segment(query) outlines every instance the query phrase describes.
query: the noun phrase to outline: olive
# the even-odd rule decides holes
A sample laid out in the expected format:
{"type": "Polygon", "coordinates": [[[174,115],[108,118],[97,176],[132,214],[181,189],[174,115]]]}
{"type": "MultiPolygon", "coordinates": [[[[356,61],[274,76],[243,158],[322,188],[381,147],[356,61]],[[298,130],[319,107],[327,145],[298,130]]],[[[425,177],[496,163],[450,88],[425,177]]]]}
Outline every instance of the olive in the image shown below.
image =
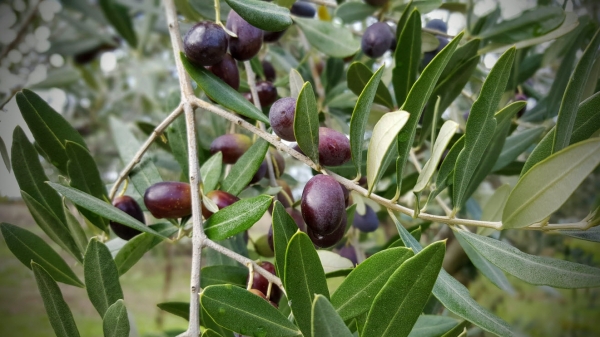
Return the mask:
{"type": "Polygon", "coordinates": [[[262,45],[263,34],[262,30],[253,26],[246,21],[234,11],[232,9],[228,15],[226,27],[231,31],[237,35],[237,39],[229,36],[229,50],[234,59],[241,61],[251,60],[259,51],[262,45]]]}
{"type": "Polygon", "coordinates": [[[191,192],[189,184],[181,182],[167,181],[169,182],[160,182],[151,186],[145,191],[144,198],[144,203],[146,207],[154,217],[158,219],[165,218],[182,218],[191,214],[191,192]]]}
{"type": "Polygon", "coordinates": [[[290,13],[297,16],[302,17],[310,18],[314,18],[315,14],[316,14],[316,10],[311,4],[304,2],[300,1],[296,1],[292,6],[290,9],[290,13]]]}
{"type": "MultiPolygon", "coordinates": [[[[206,197],[212,200],[220,210],[240,200],[238,197],[227,192],[218,190],[213,190],[206,194],[206,197]]],[[[208,219],[213,213],[204,206],[202,209],[202,214],[205,219],[208,219]]]]}
{"type": "Polygon", "coordinates": [[[301,211],[303,219],[307,225],[315,234],[322,235],[330,234],[337,229],[345,214],[345,203],[343,190],[338,182],[330,176],[320,174],[313,177],[307,182],[303,191],[301,202],[301,211]]]}
{"type": "Polygon", "coordinates": [[[386,23],[382,22],[377,22],[366,29],[362,38],[361,43],[361,47],[364,54],[371,58],[377,58],[382,56],[390,47],[394,38],[390,27],[386,23]]]}
{"type": "Polygon", "coordinates": [[[225,55],[228,45],[228,35],[222,27],[213,22],[204,21],[197,24],[190,29],[184,37],[183,41],[184,47],[184,52],[187,58],[193,63],[204,66],[210,66],[219,63],[225,55]]]}
{"type": "Polygon", "coordinates": [[[218,152],[222,152],[223,158],[223,163],[229,164],[233,164],[249,149],[252,144],[251,138],[243,134],[225,134],[214,139],[210,147],[210,153],[214,154],[218,152]]]}
{"type": "MultiPolygon", "coordinates": [[[[252,285],[252,289],[260,290],[263,294],[267,294],[268,290],[269,281],[263,276],[256,272],[254,272],[252,285]]],[[[271,288],[270,300],[275,303],[279,303],[282,295],[281,290],[277,286],[273,284],[271,288]]],[[[258,265],[272,274],[276,275],[275,267],[272,263],[265,261],[258,263],[258,265]]],[[[249,279],[249,274],[248,279],[249,279]]]]}
{"type": "MultiPolygon", "coordinates": [[[[274,103],[277,99],[277,91],[271,82],[267,81],[257,81],[256,84],[256,88],[260,103],[262,107],[266,107],[274,103]]],[[[254,103],[252,95],[249,92],[244,94],[245,98],[252,103],[254,103]]]]}
{"type": "Polygon", "coordinates": [[[271,63],[271,62],[264,60],[261,63],[265,77],[265,80],[272,82],[276,79],[276,73],[275,69],[271,63]]]}
{"type": "Polygon", "coordinates": [[[328,248],[333,246],[339,242],[344,237],[347,221],[346,214],[345,216],[345,212],[343,218],[339,225],[332,233],[323,235],[317,233],[310,229],[310,227],[307,227],[307,233],[314,245],[320,248],[328,248]]]}
{"type": "Polygon", "coordinates": [[[357,212],[355,213],[353,221],[353,226],[363,232],[372,232],[376,230],[379,225],[379,221],[375,212],[370,206],[366,205],[366,211],[364,215],[361,215],[357,212]]]}
{"type": "Polygon", "coordinates": [[[319,163],[326,166],[338,166],[344,164],[351,158],[350,145],[349,139],[343,134],[332,129],[324,127],[319,127],[319,163]]]}
{"type": "Polygon", "coordinates": [[[439,31],[445,33],[447,33],[448,28],[446,23],[442,20],[438,19],[433,19],[433,20],[428,21],[425,27],[431,29],[439,31]]]}
{"type": "Polygon", "coordinates": [[[207,67],[214,75],[218,77],[226,83],[236,91],[239,89],[240,81],[239,69],[238,68],[235,60],[229,54],[225,54],[224,58],[218,63],[213,66],[207,67]]]}
{"type": "Polygon", "coordinates": [[[348,259],[352,262],[355,267],[358,263],[358,261],[355,248],[351,245],[349,245],[343,247],[339,249],[339,255],[348,259]]]}
{"type": "Polygon", "coordinates": [[[289,141],[296,141],[293,128],[296,105],[296,99],[291,97],[285,97],[276,101],[271,107],[269,113],[269,120],[274,132],[282,139],[289,141]]]}
{"type": "MultiPolygon", "coordinates": [[[[306,224],[304,221],[300,212],[294,208],[288,207],[289,208],[285,208],[286,212],[292,217],[296,224],[299,230],[303,232],[306,232],[306,224]]],[[[270,248],[274,251],[273,238],[273,229],[272,225],[269,229],[267,236],[267,240],[270,248]]]]}
{"type": "MultiPolygon", "coordinates": [[[[145,224],[145,220],[143,212],[138,203],[132,197],[128,196],[118,196],[113,201],[113,205],[117,208],[131,216],[140,222],[145,224]]],[[[122,224],[114,221],[110,221],[109,224],[115,234],[119,237],[124,240],[129,240],[142,232],[122,224]]]]}

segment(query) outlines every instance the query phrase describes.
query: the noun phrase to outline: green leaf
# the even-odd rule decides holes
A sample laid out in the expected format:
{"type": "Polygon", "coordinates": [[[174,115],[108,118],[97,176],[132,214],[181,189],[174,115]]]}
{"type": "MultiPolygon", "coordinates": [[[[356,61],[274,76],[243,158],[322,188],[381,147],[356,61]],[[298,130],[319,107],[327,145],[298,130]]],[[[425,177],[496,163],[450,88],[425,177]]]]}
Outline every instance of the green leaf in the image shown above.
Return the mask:
{"type": "Polygon", "coordinates": [[[417,320],[414,326],[409,335],[409,337],[438,337],[453,328],[457,324],[456,320],[450,317],[446,316],[421,315],[417,320]]]}
{"type": "Polygon", "coordinates": [[[230,285],[213,285],[205,288],[200,295],[200,301],[202,306],[217,324],[236,332],[243,334],[256,336],[260,335],[269,336],[300,336],[301,334],[297,327],[292,323],[268,302],[244,289],[230,285]]]}
{"type": "Polygon", "coordinates": [[[131,47],[135,49],[137,46],[137,36],[133,26],[132,20],[128,12],[128,8],[114,0],[100,0],[99,4],[106,18],[120,35],[124,38],[131,47]]]}
{"type": "Polygon", "coordinates": [[[360,175],[361,169],[364,139],[365,130],[371,109],[385,66],[383,64],[371,78],[364,88],[358,99],[350,120],[350,140],[352,159],[359,175],[360,175]]]}
{"type": "Polygon", "coordinates": [[[225,0],[230,7],[250,24],[263,30],[276,32],[285,30],[287,28],[293,23],[288,9],[272,3],[256,0],[225,0]]]}
{"type": "MultiPolygon", "coordinates": [[[[348,69],[347,74],[347,86],[352,92],[358,96],[362,93],[366,85],[369,83],[373,76],[373,72],[365,65],[359,62],[353,62],[348,69]]],[[[391,109],[394,107],[392,97],[388,89],[383,82],[379,82],[375,95],[374,102],[385,106],[391,109]]]]}
{"type": "Polygon", "coordinates": [[[292,16],[292,18],[305,35],[310,44],[320,51],[329,56],[341,58],[353,55],[359,50],[360,42],[354,37],[350,31],[344,27],[339,27],[332,24],[332,22],[303,18],[292,16]]]}
{"type": "Polygon", "coordinates": [[[418,178],[414,188],[413,189],[414,193],[419,193],[424,190],[424,189],[431,179],[442,158],[444,152],[450,141],[460,126],[454,121],[449,120],[444,123],[441,129],[433,147],[430,159],[424,165],[421,173],[418,178]]]}
{"type": "Polygon", "coordinates": [[[572,237],[583,240],[594,242],[600,242],[600,226],[597,226],[584,231],[578,230],[563,230],[559,231],[560,234],[572,237]]]}
{"type": "Polygon", "coordinates": [[[408,121],[411,115],[406,111],[396,111],[387,113],[378,121],[374,128],[372,137],[369,144],[367,155],[367,170],[368,192],[371,193],[384,172],[389,162],[386,157],[395,157],[394,149],[396,148],[396,137],[408,121]]]}
{"type": "MultiPolygon", "coordinates": [[[[122,161],[126,166],[135,156],[137,151],[142,145],[136,138],[128,127],[126,123],[114,117],[110,117],[109,120],[114,142],[120,155],[122,161]]],[[[140,195],[144,195],[145,192],[151,185],[163,181],[151,158],[147,155],[142,157],[140,162],[133,168],[129,174],[129,178],[131,182],[140,195]]]]}
{"type": "Polygon", "coordinates": [[[299,147],[304,153],[308,157],[317,165],[319,162],[319,154],[318,150],[319,144],[319,120],[317,104],[312,86],[309,82],[305,82],[298,96],[294,117],[294,134],[299,147]]]}
{"type": "Polygon", "coordinates": [[[600,30],[597,30],[589,45],[588,45],[570,78],[561,103],[555,128],[553,143],[552,153],[556,153],[569,145],[577,116],[578,107],[582,96],[583,90],[593,66],[600,44],[600,30]]]}
{"type": "Polygon", "coordinates": [[[507,84],[514,58],[515,53],[515,49],[511,48],[500,57],[488,75],[484,83],[478,98],[473,104],[466,127],[465,140],[465,145],[458,157],[455,169],[453,185],[454,185],[453,193],[454,211],[457,211],[465,202],[467,193],[468,183],[485,153],[486,149],[492,138],[497,124],[494,114],[499,104],[507,84]]]}
{"type": "Polygon", "coordinates": [[[469,243],[463,236],[462,231],[455,231],[455,236],[471,261],[479,271],[495,285],[509,294],[514,296],[515,291],[503,272],[497,267],[491,263],[484,257],[480,254],[478,250],[469,243]]]}
{"type": "Polygon", "coordinates": [[[385,249],[373,255],[358,265],[346,278],[331,297],[331,302],[345,322],[364,313],[367,313],[372,304],[375,297],[390,277],[399,267],[405,261],[414,255],[410,249],[401,247],[385,249]]]}
{"type": "Polygon", "coordinates": [[[285,285],[284,275],[285,267],[285,256],[288,244],[292,237],[298,230],[298,226],[294,220],[285,210],[285,209],[279,201],[275,201],[272,216],[273,238],[273,242],[275,257],[277,272],[278,275],[283,276],[282,280],[285,285]]]}
{"type": "MultiPolygon", "coordinates": [[[[478,304],[471,296],[468,289],[442,269],[439,274],[435,285],[432,292],[435,297],[440,301],[442,305],[451,312],[475,324],[484,330],[500,336],[514,336],[512,329],[507,323],[489,311],[478,304]]],[[[421,251],[422,247],[400,223],[394,215],[390,214],[402,239],[406,246],[411,248],[417,252],[421,251]]]]}
{"type": "Polygon", "coordinates": [[[327,298],[322,295],[316,295],[312,305],[312,312],[311,319],[312,325],[311,336],[316,337],[352,337],[352,334],[342,319],[338,314],[327,298]]]}
{"type": "MultiPolygon", "coordinates": [[[[187,132],[185,115],[182,114],[181,116],[177,117],[167,129],[166,134],[169,146],[175,159],[181,168],[183,177],[188,178],[189,176],[189,168],[187,142],[187,132]]],[[[205,174],[201,172],[202,179],[205,184],[205,174]]]]}
{"type": "Polygon", "coordinates": [[[191,77],[206,94],[209,97],[224,107],[239,114],[264,123],[269,126],[269,119],[257,108],[239,93],[208,70],[201,66],[197,66],[193,64],[181,52],[180,56],[186,70],[191,77]]]}
{"type": "Polygon", "coordinates": [[[78,261],[82,263],[82,252],[73,238],[66,225],[52,213],[25,192],[21,190],[21,195],[30,213],[38,225],[51,239],[68,252],[78,261]]]}
{"type": "Polygon", "coordinates": [[[406,127],[402,129],[398,135],[397,140],[398,159],[396,163],[396,167],[397,191],[401,190],[404,167],[406,163],[411,148],[413,144],[417,125],[424,107],[431,95],[439,78],[463,36],[465,32],[461,32],[444,48],[440,51],[426,67],[412,87],[401,109],[410,113],[410,117],[406,123],[406,127]]]}
{"type": "MultiPolygon", "coordinates": [[[[212,2],[201,0],[185,0],[190,3],[194,10],[196,10],[203,18],[214,21],[216,20],[215,13],[214,2],[212,2]]],[[[227,18],[228,14],[231,9],[226,2],[222,1],[220,4],[220,18],[227,18]]]]}
{"type": "Polygon", "coordinates": [[[307,234],[299,231],[290,239],[287,249],[285,259],[285,287],[292,312],[298,326],[304,336],[310,336],[312,327],[311,322],[312,302],[315,295],[320,294],[329,299],[329,293],[323,268],[318,255],[313,244],[307,234]]]}
{"type": "Polygon", "coordinates": [[[520,179],[511,193],[504,209],[502,218],[503,228],[519,228],[528,226],[549,216],[565,202],[578,186],[600,163],[600,156],[596,155],[600,152],[600,138],[593,138],[570,146],[552,155],[534,166],[524,175],[520,179]]]}
{"type": "Polygon", "coordinates": [[[421,53],[430,52],[436,50],[440,43],[440,42],[435,35],[425,32],[421,32],[421,53]]]}
{"type": "Polygon", "coordinates": [[[259,138],[238,160],[231,168],[230,172],[221,184],[221,189],[226,192],[230,193],[237,196],[242,190],[246,188],[265,159],[266,154],[270,144],[266,140],[259,138]]]}
{"type": "Polygon", "coordinates": [[[123,293],[119,281],[119,274],[117,268],[109,250],[104,244],[96,240],[91,240],[86,251],[84,259],[84,275],[86,286],[86,290],[90,301],[99,313],[102,318],[110,306],[118,300],[123,298],[123,293]]]}
{"type": "MultiPolygon", "coordinates": [[[[481,221],[492,221],[497,222],[501,221],[502,217],[502,213],[511,190],[511,186],[508,184],[504,184],[497,188],[493,195],[489,198],[487,202],[484,206],[482,210],[481,221]]],[[[476,232],[480,235],[488,236],[496,230],[493,229],[480,227],[476,232]]]]}
{"type": "Polygon", "coordinates": [[[64,201],[63,206],[64,213],[66,220],[66,226],[74,240],[78,248],[81,255],[86,250],[88,242],[88,238],[81,225],[75,216],[71,212],[64,201]]]}
{"type": "Polygon", "coordinates": [[[394,88],[395,97],[398,104],[404,103],[408,95],[410,90],[417,78],[418,68],[421,62],[421,17],[419,11],[414,9],[410,15],[408,20],[400,33],[396,50],[394,54],[395,64],[392,74],[392,81],[394,88]]]}
{"type": "Polygon", "coordinates": [[[113,304],[108,308],[103,318],[103,327],[104,337],[129,337],[130,327],[127,311],[122,299],[119,299],[113,304]]]}
{"type": "Polygon", "coordinates": [[[13,132],[13,141],[11,151],[11,157],[13,169],[19,188],[44,207],[62,221],[64,218],[62,211],[62,202],[60,196],[45,183],[48,179],[39,160],[38,154],[33,146],[29,141],[23,130],[18,125],[13,132]]]}
{"type": "Polygon", "coordinates": [[[75,204],[85,208],[105,218],[135,229],[164,239],[166,237],[140,222],[126,213],[104,201],[100,200],[78,190],[73,188],[61,185],[56,183],[48,182],[49,185],[57,191],[75,204]]]}
{"type": "Polygon", "coordinates": [[[166,302],[162,303],[158,303],[156,306],[162,310],[175,315],[184,319],[189,320],[189,310],[190,304],[187,302],[166,302]]]}
{"type": "MultiPolygon", "coordinates": [[[[67,168],[70,181],[70,186],[95,197],[99,199],[107,199],[107,194],[105,186],[101,179],[96,162],[87,149],[76,143],[67,140],[66,145],[66,150],[69,160],[67,164],[67,168]]],[[[103,231],[108,232],[106,221],[104,219],[84,209],[79,209],[83,216],[90,221],[91,224],[103,231]]]]}
{"type": "MultiPolygon", "coordinates": [[[[120,249],[114,259],[120,276],[124,274],[140,260],[145,253],[149,251],[163,241],[163,239],[152,235],[148,233],[141,233],[130,240],[120,249]]],[[[158,224],[149,226],[161,234],[169,237],[178,231],[178,228],[168,223],[158,224]]]]}
{"type": "Polygon", "coordinates": [[[522,252],[516,248],[506,243],[490,238],[465,231],[457,232],[482,255],[491,262],[508,273],[528,283],[536,285],[545,285],[553,287],[570,289],[596,287],[600,286],[600,269],[581,264],[546,257],[531,255],[522,252]]]}
{"type": "MultiPolygon", "coordinates": [[[[422,14],[426,14],[438,8],[442,5],[442,0],[412,0],[412,6],[416,7],[422,14]]],[[[405,1],[399,1],[395,0],[392,6],[392,10],[395,11],[402,9],[404,7],[408,6],[405,1]]]]}
{"type": "Polygon", "coordinates": [[[31,269],[31,261],[43,266],[55,281],[79,287],[84,287],[84,285],[67,264],[46,242],[31,232],[16,226],[3,222],[0,226],[1,231],[7,246],[12,253],[27,267],[31,269]]]}
{"type": "Polygon", "coordinates": [[[207,329],[202,333],[201,337],[222,337],[222,335],[210,329],[207,329]]]}
{"type": "Polygon", "coordinates": [[[6,167],[8,172],[10,173],[11,169],[11,165],[10,158],[4,141],[1,136],[0,139],[0,154],[6,167]]]}
{"type": "Polygon", "coordinates": [[[207,193],[215,189],[218,184],[222,174],[222,153],[219,151],[212,156],[201,166],[200,171],[202,177],[203,183],[203,192],[207,193]]]}
{"type": "Polygon", "coordinates": [[[377,295],[369,311],[363,333],[364,337],[408,336],[426,304],[441,268],[445,253],[446,246],[445,241],[439,241],[428,246],[419,253],[408,259],[393,273],[377,295]]]}
{"type": "Polygon", "coordinates": [[[296,69],[292,68],[291,70],[290,68],[289,81],[291,97],[295,98],[297,99],[303,87],[305,82],[301,75],[296,69]]]}
{"type": "MultiPolygon", "coordinates": [[[[68,160],[65,150],[65,144],[67,140],[72,141],[86,148],[85,142],[79,133],[57,112],[47,103],[36,94],[29,90],[25,89],[21,92],[16,94],[16,100],[21,113],[31,132],[34,138],[50,159],[50,163],[58,168],[61,172],[66,173],[67,169],[66,165],[68,160]]],[[[13,141],[15,136],[13,134],[13,141]]]]}
{"type": "Polygon", "coordinates": [[[505,21],[492,25],[478,34],[479,38],[508,43],[521,41],[529,38],[542,36],[559,27],[563,22],[565,18],[565,13],[559,6],[540,6],[522,13],[514,19],[505,21]]]}
{"type": "Polygon", "coordinates": [[[57,337],[79,337],[80,335],[70,309],[64,299],[61,291],[59,287],[48,272],[40,265],[32,261],[30,265],[28,265],[33,271],[49,320],[54,332],[57,337]]]}
{"type": "Polygon", "coordinates": [[[448,186],[452,184],[452,177],[454,173],[454,169],[458,156],[462,150],[464,146],[464,142],[465,138],[463,134],[457,141],[456,141],[442,162],[436,178],[435,187],[431,192],[428,197],[427,204],[434,198],[443,190],[448,186]]]}
{"type": "Polygon", "coordinates": [[[211,240],[222,240],[248,229],[253,225],[264,215],[272,201],[273,197],[266,195],[261,195],[256,197],[240,200],[231,205],[220,210],[212,215],[205,223],[205,233],[211,240]]]}
{"type": "Polygon", "coordinates": [[[496,171],[501,169],[512,162],[517,159],[517,157],[530,147],[536,140],[538,140],[545,129],[544,127],[537,127],[525,130],[521,132],[514,134],[507,138],[500,154],[491,171],[496,171]]]}
{"type": "Polygon", "coordinates": [[[205,288],[211,285],[229,284],[245,288],[248,275],[248,270],[246,267],[222,265],[217,265],[213,266],[202,267],[200,284],[201,288],[205,288]]]}
{"type": "Polygon", "coordinates": [[[378,8],[362,2],[344,2],[336,8],[334,15],[342,20],[346,24],[352,23],[357,21],[361,21],[372,15],[378,8]]]}

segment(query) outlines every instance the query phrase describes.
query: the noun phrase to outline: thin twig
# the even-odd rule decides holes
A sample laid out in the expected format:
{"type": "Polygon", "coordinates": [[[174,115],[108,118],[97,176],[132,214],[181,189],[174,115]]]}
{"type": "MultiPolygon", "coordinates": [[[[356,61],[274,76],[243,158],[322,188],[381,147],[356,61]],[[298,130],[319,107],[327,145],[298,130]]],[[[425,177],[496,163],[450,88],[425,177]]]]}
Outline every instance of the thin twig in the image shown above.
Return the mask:
{"type": "Polygon", "coordinates": [[[121,184],[127,177],[133,168],[138,164],[145,153],[150,147],[156,138],[160,137],[160,136],[169,125],[178,117],[179,117],[183,110],[183,104],[181,104],[173,111],[154,129],[145,142],[137,152],[134,157],[120,173],[118,177],[115,181],[110,191],[109,195],[109,199],[113,199],[118,189],[121,184]]]}

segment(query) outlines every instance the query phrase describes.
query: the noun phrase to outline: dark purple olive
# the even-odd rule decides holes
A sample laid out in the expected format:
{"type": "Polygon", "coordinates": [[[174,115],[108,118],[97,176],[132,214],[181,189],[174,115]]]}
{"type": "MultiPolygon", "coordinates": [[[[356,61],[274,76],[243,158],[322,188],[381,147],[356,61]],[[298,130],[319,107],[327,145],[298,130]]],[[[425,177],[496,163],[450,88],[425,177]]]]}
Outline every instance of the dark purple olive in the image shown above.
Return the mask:
{"type": "Polygon", "coordinates": [[[310,18],[314,18],[314,17],[316,13],[316,9],[310,4],[306,2],[298,1],[296,1],[292,6],[290,9],[290,13],[297,16],[302,17],[310,18]]]}
{"type": "MultiPolygon", "coordinates": [[[[264,277],[258,273],[254,272],[253,282],[252,285],[252,289],[260,290],[263,294],[267,294],[268,290],[269,281],[264,277]]],[[[271,289],[270,300],[278,304],[282,294],[280,289],[276,286],[272,285],[271,289]]],[[[272,263],[265,261],[261,262],[257,264],[275,276],[276,274],[275,266],[272,263]]],[[[248,278],[249,281],[249,275],[248,278]]]]}
{"type": "Polygon", "coordinates": [[[382,22],[378,22],[370,26],[366,29],[362,38],[361,45],[362,50],[364,54],[371,58],[379,58],[389,49],[394,37],[390,28],[386,23],[382,22]]]}
{"type": "Polygon", "coordinates": [[[344,236],[347,222],[346,214],[344,213],[342,220],[336,229],[331,233],[323,235],[317,233],[311,230],[310,227],[307,227],[307,233],[314,245],[320,248],[328,248],[333,246],[339,242],[344,236]]]}
{"type": "Polygon", "coordinates": [[[291,97],[285,97],[278,100],[271,106],[269,114],[269,120],[274,132],[281,138],[288,141],[296,141],[293,128],[296,105],[296,99],[291,97]]]}
{"type": "Polygon", "coordinates": [[[211,144],[210,149],[211,154],[214,154],[218,152],[222,152],[223,158],[223,163],[229,164],[233,164],[249,149],[252,144],[251,139],[247,136],[243,134],[225,134],[213,140],[211,144]]]}
{"type": "Polygon", "coordinates": [[[332,233],[339,225],[345,215],[345,205],[344,194],[340,185],[334,178],[326,175],[319,174],[310,179],[305,186],[302,196],[301,203],[301,211],[303,219],[307,225],[315,234],[324,235],[332,233]]]}
{"type": "Polygon", "coordinates": [[[366,211],[364,215],[360,215],[357,211],[354,215],[353,226],[363,232],[372,232],[377,229],[379,225],[379,221],[375,212],[370,206],[366,205],[366,211]]]}
{"type": "Polygon", "coordinates": [[[249,184],[253,184],[257,183],[267,174],[268,168],[266,160],[264,160],[261,164],[256,172],[252,178],[252,179],[249,184]]]}
{"type": "Polygon", "coordinates": [[[339,249],[339,255],[348,259],[352,262],[355,267],[358,263],[358,261],[355,248],[353,246],[349,245],[350,246],[345,246],[339,249]]]}
{"type": "Polygon", "coordinates": [[[439,31],[445,33],[447,33],[448,27],[447,29],[447,24],[443,21],[439,19],[434,19],[432,20],[428,21],[425,27],[431,29],[439,31]]]}
{"type": "MultiPolygon", "coordinates": [[[[238,197],[227,192],[218,190],[214,190],[206,194],[206,197],[211,199],[215,203],[219,210],[224,208],[240,200],[238,197]]],[[[208,219],[213,213],[205,207],[202,207],[202,214],[205,219],[208,219]]]]}
{"type": "Polygon", "coordinates": [[[285,30],[276,32],[264,31],[263,40],[266,43],[273,43],[278,41],[284,34],[287,30],[288,29],[285,30]]]}
{"type": "Polygon", "coordinates": [[[144,203],[146,207],[154,217],[158,219],[165,218],[180,218],[188,216],[191,214],[191,194],[190,185],[187,183],[169,181],[171,182],[160,182],[151,186],[145,191],[144,198],[144,203]]]}
{"type": "Polygon", "coordinates": [[[204,66],[210,66],[216,64],[222,60],[227,50],[228,44],[228,35],[222,27],[213,22],[205,21],[197,24],[190,29],[183,39],[184,51],[187,58],[193,63],[204,66]]]}
{"type": "Polygon", "coordinates": [[[213,66],[207,67],[211,72],[222,80],[235,90],[237,91],[239,89],[240,81],[239,69],[238,68],[236,62],[229,54],[225,54],[224,58],[218,63],[213,66]]]}
{"type": "Polygon", "coordinates": [[[344,164],[351,158],[350,145],[349,139],[343,134],[332,129],[324,127],[319,127],[319,163],[326,166],[338,166],[344,164]]]}
{"type": "Polygon", "coordinates": [[[390,0],[365,0],[366,3],[372,6],[376,6],[379,7],[384,5],[390,0]]]}
{"type": "MultiPolygon", "coordinates": [[[[521,93],[515,94],[514,101],[523,101],[527,102],[528,98],[525,94],[521,93]]],[[[523,116],[527,109],[527,105],[525,105],[522,109],[517,112],[517,117],[519,118],[523,116]]]]}
{"type": "MultiPolygon", "coordinates": [[[[113,205],[117,208],[131,216],[142,223],[145,223],[145,220],[143,212],[138,203],[132,197],[128,196],[118,196],[113,201],[113,205]]],[[[114,221],[109,222],[111,228],[115,234],[119,237],[124,240],[129,240],[142,232],[114,221]]]]}
{"type": "MultiPolygon", "coordinates": [[[[277,99],[277,91],[275,87],[271,82],[265,81],[257,81],[256,84],[256,88],[260,103],[262,107],[266,107],[274,103],[277,99]]],[[[244,97],[252,103],[254,103],[251,93],[244,93],[244,97]]]]}
{"type": "MultiPolygon", "coordinates": [[[[303,219],[302,216],[301,212],[293,208],[289,207],[285,208],[286,212],[293,218],[300,231],[305,232],[307,227],[306,224],[303,219]]],[[[268,243],[272,251],[273,249],[274,252],[273,237],[273,230],[272,225],[269,229],[268,233],[267,238],[268,243]]]]}
{"type": "Polygon", "coordinates": [[[267,81],[272,82],[276,79],[276,73],[275,69],[271,63],[271,62],[264,60],[261,63],[265,77],[266,82],[267,81]]]}
{"type": "Polygon", "coordinates": [[[262,46],[263,32],[262,30],[253,26],[246,21],[234,11],[230,10],[228,17],[226,27],[238,36],[237,39],[229,36],[229,50],[231,54],[236,60],[243,61],[249,60],[257,54],[262,46]]]}
{"type": "Polygon", "coordinates": [[[427,66],[432,60],[448,43],[448,39],[441,37],[438,36],[437,39],[439,40],[439,44],[437,48],[433,51],[427,52],[424,53],[424,57],[422,61],[422,63],[423,67],[427,66]]]}

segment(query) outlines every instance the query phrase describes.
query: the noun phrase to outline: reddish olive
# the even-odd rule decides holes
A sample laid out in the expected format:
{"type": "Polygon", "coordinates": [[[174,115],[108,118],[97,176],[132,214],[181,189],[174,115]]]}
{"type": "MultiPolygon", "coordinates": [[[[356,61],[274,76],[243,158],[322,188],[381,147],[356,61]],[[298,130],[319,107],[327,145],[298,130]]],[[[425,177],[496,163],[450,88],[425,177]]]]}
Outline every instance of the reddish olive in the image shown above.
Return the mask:
{"type": "MultiPolygon", "coordinates": [[[[256,81],[256,87],[257,93],[261,107],[266,107],[274,103],[277,99],[277,91],[271,82],[267,81],[256,81]]],[[[252,103],[254,103],[254,101],[251,93],[243,93],[245,98],[252,103]]]]}
{"type": "Polygon", "coordinates": [[[287,97],[277,100],[271,107],[269,113],[269,118],[272,129],[280,138],[291,142],[296,140],[293,127],[296,107],[296,99],[292,97],[287,97]]]}
{"type": "Polygon", "coordinates": [[[347,162],[351,158],[350,145],[349,139],[343,134],[332,129],[324,127],[319,127],[319,158],[320,164],[327,166],[338,166],[347,162]]]}
{"type": "MultiPolygon", "coordinates": [[[[214,190],[206,194],[206,197],[212,200],[220,210],[240,200],[238,197],[227,192],[218,190],[214,190]]],[[[202,214],[205,219],[208,219],[214,212],[209,211],[206,207],[202,207],[202,214]]]]}
{"type": "Polygon", "coordinates": [[[301,211],[303,218],[307,225],[315,234],[322,235],[330,234],[337,229],[345,214],[345,203],[343,190],[338,182],[330,176],[320,174],[313,177],[307,182],[303,191],[301,202],[301,211]]]}
{"type": "MultiPolygon", "coordinates": [[[[267,294],[268,290],[269,281],[264,277],[255,271],[252,284],[252,289],[260,290],[263,294],[267,294]]],[[[279,303],[282,294],[280,289],[275,285],[273,284],[271,288],[271,293],[269,299],[275,303],[279,303]]],[[[272,263],[265,261],[258,263],[258,265],[272,274],[276,275],[275,267],[272,263]]],[[[249,276],[248,279],[249,282],[249,276]]]]}
{"type": "MultiPolygon", "coordinates": [[[[142,223],[145,223],[145,220],[143,212],[138,203],[132,197],[128,196],[118,196],[113,201],[113,205],[117,208],[131,216],[142,223]]],[[[114,221],[110,221],[109,224],[114,233],[119,237],[124,240],[129,240],[142,232],[122,224],[114,221]]]]}
{"type": "Polygon", "coordinates": [[[151,186],[145,191],[144,198],[144,203],[146,207],[154,217],[158,219],[163,218],[182,218],[191,214],[191,196],[190,185],[186,183],[170,181],[168,182],[160,182],[151,186]]]}
{"type": "Polygon", "coordinates": [[[223,159],[223,163],[228,164],[233,164],[249,149],[252,144],[251,138],[243,134],[225,134],[213,140],[211,144],[210,149],[211,154],[214,154],[218,152],[222,152],[223,159]]]}

